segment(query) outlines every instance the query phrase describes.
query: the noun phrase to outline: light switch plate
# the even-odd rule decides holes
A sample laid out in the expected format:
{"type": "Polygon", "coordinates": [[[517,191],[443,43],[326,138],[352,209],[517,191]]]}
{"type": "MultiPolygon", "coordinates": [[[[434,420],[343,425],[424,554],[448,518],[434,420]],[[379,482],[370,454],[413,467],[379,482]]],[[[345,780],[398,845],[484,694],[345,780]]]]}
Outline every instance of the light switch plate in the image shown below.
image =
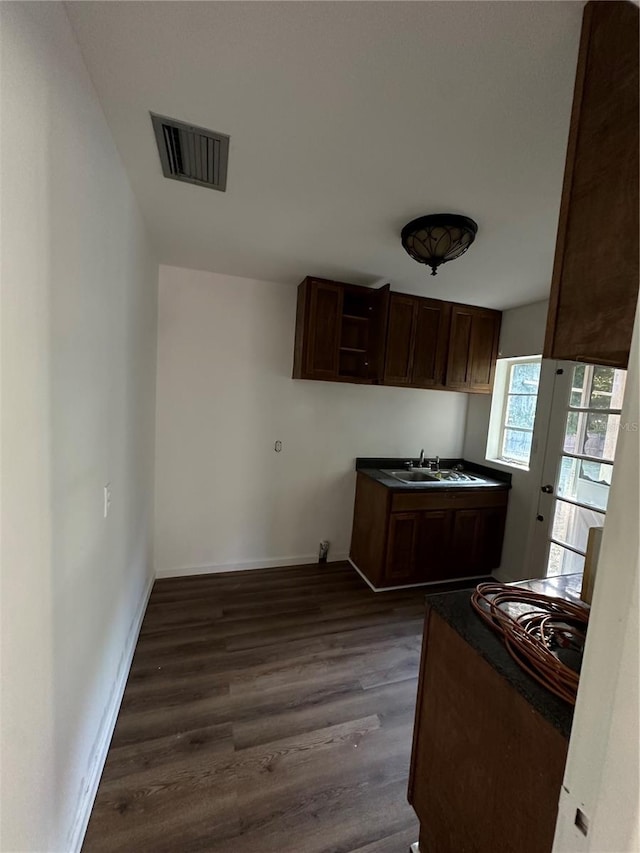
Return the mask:
{"type": "Polygon", "coordinates": [[[110,509],[112,499],[111,488],[111,484],[107,483],[104,487],[103,500],[103,514],[105,519],[108,517],[110,509]]]}

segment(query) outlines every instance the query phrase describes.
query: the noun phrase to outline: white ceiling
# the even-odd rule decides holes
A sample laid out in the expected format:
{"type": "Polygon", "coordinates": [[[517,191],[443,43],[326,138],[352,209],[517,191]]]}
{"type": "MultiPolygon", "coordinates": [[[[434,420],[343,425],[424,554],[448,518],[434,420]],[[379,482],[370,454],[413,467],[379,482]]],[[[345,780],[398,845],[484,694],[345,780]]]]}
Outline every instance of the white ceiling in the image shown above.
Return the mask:
{"type": "Polygon", "coordinates": [[[309,274],[368,284],[390,281],[393,289],[504,309],[544,298],[549,290],[582,9],[582,2],[74,2],[66,5],[99,96],[162,263],[295,284],[309,274]],[[231,135],[227,193],[222,193],[163,178],[150,118],[149,110],[231,135]],[[433,212],[462,212],[479,222],[477,240],[465,256],[443,267],[436,278],[406,255],[398,240],[401,227],[411,218],[433,212]]]}

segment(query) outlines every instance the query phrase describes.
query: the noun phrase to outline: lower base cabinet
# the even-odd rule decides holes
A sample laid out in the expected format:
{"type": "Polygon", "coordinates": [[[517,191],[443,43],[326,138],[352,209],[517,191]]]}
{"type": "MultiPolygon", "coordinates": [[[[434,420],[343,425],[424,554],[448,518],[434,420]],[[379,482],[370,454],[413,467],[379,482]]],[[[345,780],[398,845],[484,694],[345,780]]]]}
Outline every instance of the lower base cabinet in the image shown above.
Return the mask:
{"type": "Polygon", "coordinates": [[[376,588],[435,582],[484,575],[500,565],[508,496],[508,489],[465,488],[434,491],[395,492],[362,473],[358,473],[354,519],[350,556],[352,561],[376,588]]]}
{"type": "Polygon", "coordinates": [[[439,614],[427,609],[418,691],[408,797],[420,821],[419,853],[551,853],[568,743],[566,738],[548,721],[439,614]]]}

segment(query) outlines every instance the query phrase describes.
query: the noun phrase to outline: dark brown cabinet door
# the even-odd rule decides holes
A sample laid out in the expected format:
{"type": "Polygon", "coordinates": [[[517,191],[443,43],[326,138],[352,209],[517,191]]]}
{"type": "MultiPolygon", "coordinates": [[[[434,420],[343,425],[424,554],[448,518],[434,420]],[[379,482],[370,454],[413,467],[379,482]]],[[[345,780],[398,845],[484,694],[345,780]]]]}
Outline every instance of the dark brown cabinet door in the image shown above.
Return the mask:
{"type": "Polygon", "coordinates": [[[398,385],[410,385],[417,309],[417,301],[414,297],[391,293],[389,301],[388,322],[384,374],[384,383],[398,385]]]}
{"type": "Polygon", "coordinates": [[[472,314],[470,309],[466,309],[461,306],[453,306],[452,313],[446,379],[447,387],[456,390],[466,390],[468,386],[468,370],[471,341],[472,314]]]}
{"type": "Polygon", "coordinates": [[[488,573],[500,566],[507,510],[506,506],[486,508],[481,510],[480,528],[477,546],[476,566],[481,573],[488,573]]]}
{"type": "Polygon", "coordinates": [[[385,578],[385,582],[389,585],[410,583],[414,582],[416,567],[416,556],[419,528],[420,513],[412,512],[408,513],[392,513],[390,517],[385,578]]]}
{"type": "Polygon", "coordinates": [[[335,379],[338,373],[340,332],[342,311],[343,289],[339,284],[312,280],[308,283],[310,288],[309,313],[307,324],[308,344],[306,349],[305,370],[305,377],[316,379],[335,379]]]}
{"type": "Polygon", "coordinates": [[[415,331],[411,376],[411,386],[427,388],[443,387],[445,379],[451,310],[451,305],[442,301],[419,298],[417,304],[415,331]]]}
{"type": "Polygon", "coordinates": [[[638,7],[630,2],[595,2],[585,6],[565,170],[544,353],[547,358],[584,361],[623,368],[627,366],[638,291],[639,269],[639,179],[638,158],[639,136],[639,68],[638,7]]]}
{"type": "Polygon", "coordinates": [[[506,506],[497,506],[456,510],[454,517],[447,573],[447,577],[469,577],[487,573],[499,567],[501,557],[506,515],[506,506]]]}
{"type": "Polygon", "coordinates": [[[485,510],[478,508],[456,510],[454,517],[451,545],[449,552],[448,576],[452,578],[472,576],[481,573],[481,561],[482,515],[485,510]]]}
{"type": "Polygon", "coordinates": [[[370,343],[368,357],[368,378],[375,384],[382,383],[384,375],[386,341],[390,298],[390,288],[388,284],[372,292],[371,300],[370,343]]]}
{"type": "Polygon", "coordinates": [[[501,316],[500,312],[468,306],[453,305],[452,310],[446,381],[446,386],[451,389],[484,393],[491,393],[497,356],[501,316]]]}
{"type": "Polygon", "coordinates": [[[469,368],[468,370],[469,390],[477,392],[491,393],[498,350],[499,335],[501,316],[493,312],[477,311],[472,318],[471,331],[469,368]]]}
{"type": "Polygon", "coordinates": [[[449,578],[450,559],[449,552],[452,533],[453,511],[446,509],[425,511],[420,515],[415,570],[416,583],[424,583],[445,580],[449,578]]]}

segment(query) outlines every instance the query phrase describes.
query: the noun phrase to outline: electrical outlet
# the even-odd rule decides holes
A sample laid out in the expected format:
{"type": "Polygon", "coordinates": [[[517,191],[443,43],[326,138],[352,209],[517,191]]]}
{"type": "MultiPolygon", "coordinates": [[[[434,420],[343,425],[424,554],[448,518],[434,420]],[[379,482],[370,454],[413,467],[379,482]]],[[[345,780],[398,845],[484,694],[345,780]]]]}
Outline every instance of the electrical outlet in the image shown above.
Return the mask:
{"type": "Polygon", "coordinates": [[[110,482],[104,485],[103,500],[103,514],[105,519],[108,517],[112,500],[111,486],[110,482]]]}

